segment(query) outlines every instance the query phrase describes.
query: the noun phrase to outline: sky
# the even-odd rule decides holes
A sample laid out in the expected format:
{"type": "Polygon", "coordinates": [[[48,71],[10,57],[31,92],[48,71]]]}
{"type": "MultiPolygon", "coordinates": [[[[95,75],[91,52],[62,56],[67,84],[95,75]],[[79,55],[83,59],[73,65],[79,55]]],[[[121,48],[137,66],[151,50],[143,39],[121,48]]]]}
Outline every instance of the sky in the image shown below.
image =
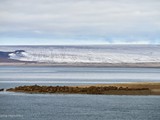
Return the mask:
{"type": "Polygon", "coordinates": [[[65,45],[98,44],[160,44],[160,0],[0,0],[0,45],[65,45]]]}

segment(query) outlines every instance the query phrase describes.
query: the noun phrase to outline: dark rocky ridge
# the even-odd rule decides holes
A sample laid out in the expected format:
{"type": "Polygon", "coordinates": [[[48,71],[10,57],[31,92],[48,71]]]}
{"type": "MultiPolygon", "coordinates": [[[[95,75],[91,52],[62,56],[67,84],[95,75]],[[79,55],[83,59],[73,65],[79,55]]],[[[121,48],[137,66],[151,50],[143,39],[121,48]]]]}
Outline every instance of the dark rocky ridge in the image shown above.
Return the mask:
{"type": "Polygon", "coordinates": [[[19,54],[21,53],[26,51],[23,50],[17,50],[13,52],[8,52],[0,51],[0,58],[3,59],[7,59],[11,56],[8,55],[12,53],[19,54]]]}
{"type": "Polygon", "coordinates": [[[9,58],[9,54],[13,53],[11,52],[6,52],[0,51],[0,58],[9,58]]]}
{"type": "Polygon", "coordinates": [[[11,59],[10,58],[9,54],[13,53],[17,54],[16,53],[26,52],[23,50],[17,50],[13,52],[8,52],[0,51],[0,62],[21,62],[19,60],[15,60],[11,59]]]}
{"type": "Polygon", "coordinates": [[[19,54],[19,56],[22,52],[26,52],[23,50],[16,50],[12,52],[8,52],[0,51],[0,63],[36,63],[33,61],[34,62],[30,61],[23,61],[11,59],[10,58],[9,54],[14,53],[15,54],[19,54]]]}

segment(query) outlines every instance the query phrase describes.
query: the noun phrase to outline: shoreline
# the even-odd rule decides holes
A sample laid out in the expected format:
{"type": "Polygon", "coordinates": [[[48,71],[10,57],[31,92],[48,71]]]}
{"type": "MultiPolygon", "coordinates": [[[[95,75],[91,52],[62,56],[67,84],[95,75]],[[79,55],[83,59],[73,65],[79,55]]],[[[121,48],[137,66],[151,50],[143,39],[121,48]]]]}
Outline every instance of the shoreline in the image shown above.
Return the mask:
{"type": "Polygon", "coordinates": [[[126,67],[131,68],[160,68],[160,64],[159,62],[151,63],[45,63],[29,62],[25,62],[22,61],[18,62],[0,62],[0,66],[22,66],[26,67],[24,66],[39,67],[119,67],[124,68],[122,67],[126,68],[124,67],[128,68],[126,67]]]}
{"type": "Polygon", "coordinates": [[[25,86],[19,86],[14,88],[10,88],[5,91],[14,92],[19,92],[37,94],[37,93],[48,94],[46,93],[53,94],[87,94],[104,95],[160,95],[160,82],[155,83],[151,82],[144,82],[142,83],[129,83],[111,84],[102,84],[90,85],[72,86],[41,86],[37,85],[25,86]]]}

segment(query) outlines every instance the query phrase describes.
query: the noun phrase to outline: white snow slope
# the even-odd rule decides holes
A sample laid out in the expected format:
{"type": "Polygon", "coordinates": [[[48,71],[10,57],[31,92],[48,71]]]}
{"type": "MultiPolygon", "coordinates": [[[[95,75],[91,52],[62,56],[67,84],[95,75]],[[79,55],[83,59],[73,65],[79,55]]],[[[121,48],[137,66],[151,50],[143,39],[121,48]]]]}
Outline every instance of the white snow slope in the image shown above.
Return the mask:
{"type": "Polygon", "coordinates": [[[153,62],[160,62],[160,46],[158,45],[107,45],[105,46],[0,46],[0,51],[8,51],[23,50],[26,52],[17,53],[19,54],[13,53],[9,54],[10,58],[10,59],[14,59],[22,61],[33,61],[51,63],[132,63],[153,62]]]}

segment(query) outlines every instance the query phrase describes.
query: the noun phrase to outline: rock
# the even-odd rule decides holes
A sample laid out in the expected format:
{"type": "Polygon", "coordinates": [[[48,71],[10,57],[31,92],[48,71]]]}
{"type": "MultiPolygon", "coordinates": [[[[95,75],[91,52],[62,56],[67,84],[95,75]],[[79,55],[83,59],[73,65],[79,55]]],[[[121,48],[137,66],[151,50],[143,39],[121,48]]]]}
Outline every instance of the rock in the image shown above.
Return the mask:
{"type": "Polygon", "coordinates": [[[0,88],[0,91],[4,91],[3,87],[1,90],[0,88]]]}

